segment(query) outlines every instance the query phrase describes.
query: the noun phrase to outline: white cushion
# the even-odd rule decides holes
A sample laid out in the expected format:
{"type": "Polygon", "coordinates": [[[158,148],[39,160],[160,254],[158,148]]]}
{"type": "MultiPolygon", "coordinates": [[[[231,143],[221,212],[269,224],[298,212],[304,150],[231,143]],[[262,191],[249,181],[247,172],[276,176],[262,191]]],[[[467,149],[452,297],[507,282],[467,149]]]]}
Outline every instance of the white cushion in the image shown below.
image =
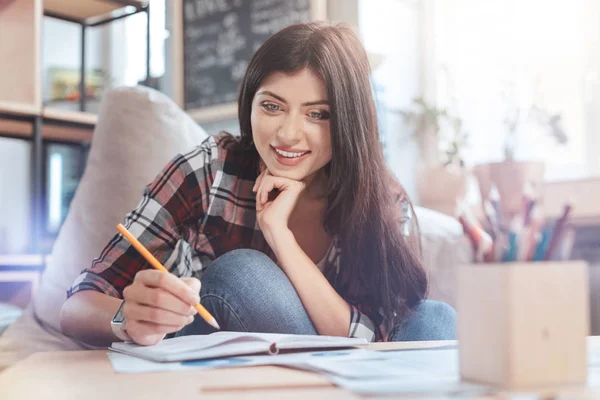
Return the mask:
{"type": "Polygon", "coordinates": [[[456,281],[457,267],[473,262],[473,251],[470,243],[463,233],[463,229],[460,223],[454,218],[436,211],[420,207],[415,207],[415,213],[418,220],[421,233],[424,266],[427,270],[429,280],[428,299],[442,301],[454,307],[456,303],[456,281]]]}
{"type": "Polygon", "coordinates": [[[104,96],[85,171],[71,205],[69,213],[55,243],[51,258],[43,275],[40,286],[32,303],[20,319],[0,337],[0,368],[20,359],[35,351],[48,350],[79,349],[88,347],[61,334],[59,320],[60,310],[66,298],[66,291],[84,268],[89,266],[115,233],[116,224],[123,221],[123,217],[136,206],[141,198],[143,187],[150,182],[169,160],[177,154],[200,144],[207,136],[206,132],[201,128],[168,97],[154,90],[144,87],[126,87],[110,90],[104,96]]]}

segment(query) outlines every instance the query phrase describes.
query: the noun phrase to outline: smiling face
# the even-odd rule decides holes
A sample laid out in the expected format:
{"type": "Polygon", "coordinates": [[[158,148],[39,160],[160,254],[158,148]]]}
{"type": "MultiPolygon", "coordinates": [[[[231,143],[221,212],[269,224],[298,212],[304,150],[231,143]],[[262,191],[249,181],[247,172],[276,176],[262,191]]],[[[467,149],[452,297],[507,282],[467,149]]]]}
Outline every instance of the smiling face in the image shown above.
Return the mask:
{"type": "Polygon", "coordinates": [[[258,153],[268,169],[274,175],[296,180],[304,180],[309,186],[317,173],[332,159],[330,127],[330,110],[325,85],[310,69],[305,68],[293,74],[274,72],[262,81],[253,99],[251,113],[252,136],[258,153]]]}

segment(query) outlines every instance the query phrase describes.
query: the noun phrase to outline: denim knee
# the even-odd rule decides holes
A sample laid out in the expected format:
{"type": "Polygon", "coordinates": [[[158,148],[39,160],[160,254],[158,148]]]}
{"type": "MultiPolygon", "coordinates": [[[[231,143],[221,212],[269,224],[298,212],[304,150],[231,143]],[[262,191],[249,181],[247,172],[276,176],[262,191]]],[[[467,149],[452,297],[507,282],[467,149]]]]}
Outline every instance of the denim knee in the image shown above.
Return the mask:
{"type": "Polygon", "coordinates": [[[452,340],[456,339],[456,312],[453,307],[445,303],[431,300],[425,300],[414,307],[413,312],[390,333],[390,340],[395,341],[416,341],[439,340],[452,340]]]}
{"type": "Polygon", "coordinates": [[[279,267],[265,254],[259,251],[251,249],[237,249],[224,254],[212,262],[205,271],[202,277],[202,288],[201,293],[206,290],[214,291],[236,292],[248,286],[252,286],[247,289],[256,288],[256,283],[267,281],[272,277],[275,279],[287,279],[287,277],[279,267]]]}
{"type": "Polygon", "coordinates": [[[454,308],[448,304],[444,302],[432,300],[425,300],[415,307],[415,311],[429,318],[444,321],[456,321],[456,312],[454,308]]]}
{"type": "Polygon", "coordinates": [[[222,255],[209,265],[202,278],[201,299],[209,311],[216,313],[215,318],[229,330],[237,330],[259,332],[309,334],[316,334],[314,327],[294,287],[286,275],[275,262],[263,253],[250,249],[238,249],[222,255]]]}

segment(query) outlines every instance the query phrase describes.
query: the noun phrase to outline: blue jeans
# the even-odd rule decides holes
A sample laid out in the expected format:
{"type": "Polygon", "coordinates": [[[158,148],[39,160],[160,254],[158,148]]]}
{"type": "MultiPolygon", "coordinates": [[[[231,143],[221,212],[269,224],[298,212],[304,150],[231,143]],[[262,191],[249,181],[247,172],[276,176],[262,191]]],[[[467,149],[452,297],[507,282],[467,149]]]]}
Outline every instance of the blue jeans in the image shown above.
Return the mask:
{"type": "MultiPolygon", "coordinates": [[[[285,333],[316,335],[316,330],[293,286],[283,271],[268,257],[259,251],[248,249],[241,249],[226,253],[212,262],[202,276],[201,301],[204,306],[217,320],[223,330],[234,331],[285,333]]],[[[390,340],[397,341],[447,340],[455,338],[456,314],[453,308],[444,303],[426,300],[416,306],[412,314],[391,331],[390,340]]],[[[177,332],[175,336],[212,333],[216,331],[197,314],[193,322],[177,332]]]]}

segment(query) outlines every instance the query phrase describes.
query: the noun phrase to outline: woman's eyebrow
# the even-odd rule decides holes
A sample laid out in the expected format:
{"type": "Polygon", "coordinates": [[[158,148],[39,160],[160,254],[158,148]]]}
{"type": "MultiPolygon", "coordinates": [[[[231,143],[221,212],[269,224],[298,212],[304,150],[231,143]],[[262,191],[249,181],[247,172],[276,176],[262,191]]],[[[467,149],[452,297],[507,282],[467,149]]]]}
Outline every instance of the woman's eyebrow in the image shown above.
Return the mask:
{"type": "MultiPolygon", "coordinates": [[[[280,101],[285,104],[288,104],[286,100],[280,96],[270,91],[266,90],[262,90],[257,93],[259,95],[268,95],[280,101]]],[[[319,100],[315,101],[307,102],[301,104],[301,106],[325,105],[329,105],[329,102],[326,100],[319,100]]]]}
{"type": "Polygon", "coordinates": [[[329,106],[329,102],[326,100],[317,100],[319,101],[315,101],[302,103],[302,106],[306,106],[321,105],[325,105],[329,106]]]}

